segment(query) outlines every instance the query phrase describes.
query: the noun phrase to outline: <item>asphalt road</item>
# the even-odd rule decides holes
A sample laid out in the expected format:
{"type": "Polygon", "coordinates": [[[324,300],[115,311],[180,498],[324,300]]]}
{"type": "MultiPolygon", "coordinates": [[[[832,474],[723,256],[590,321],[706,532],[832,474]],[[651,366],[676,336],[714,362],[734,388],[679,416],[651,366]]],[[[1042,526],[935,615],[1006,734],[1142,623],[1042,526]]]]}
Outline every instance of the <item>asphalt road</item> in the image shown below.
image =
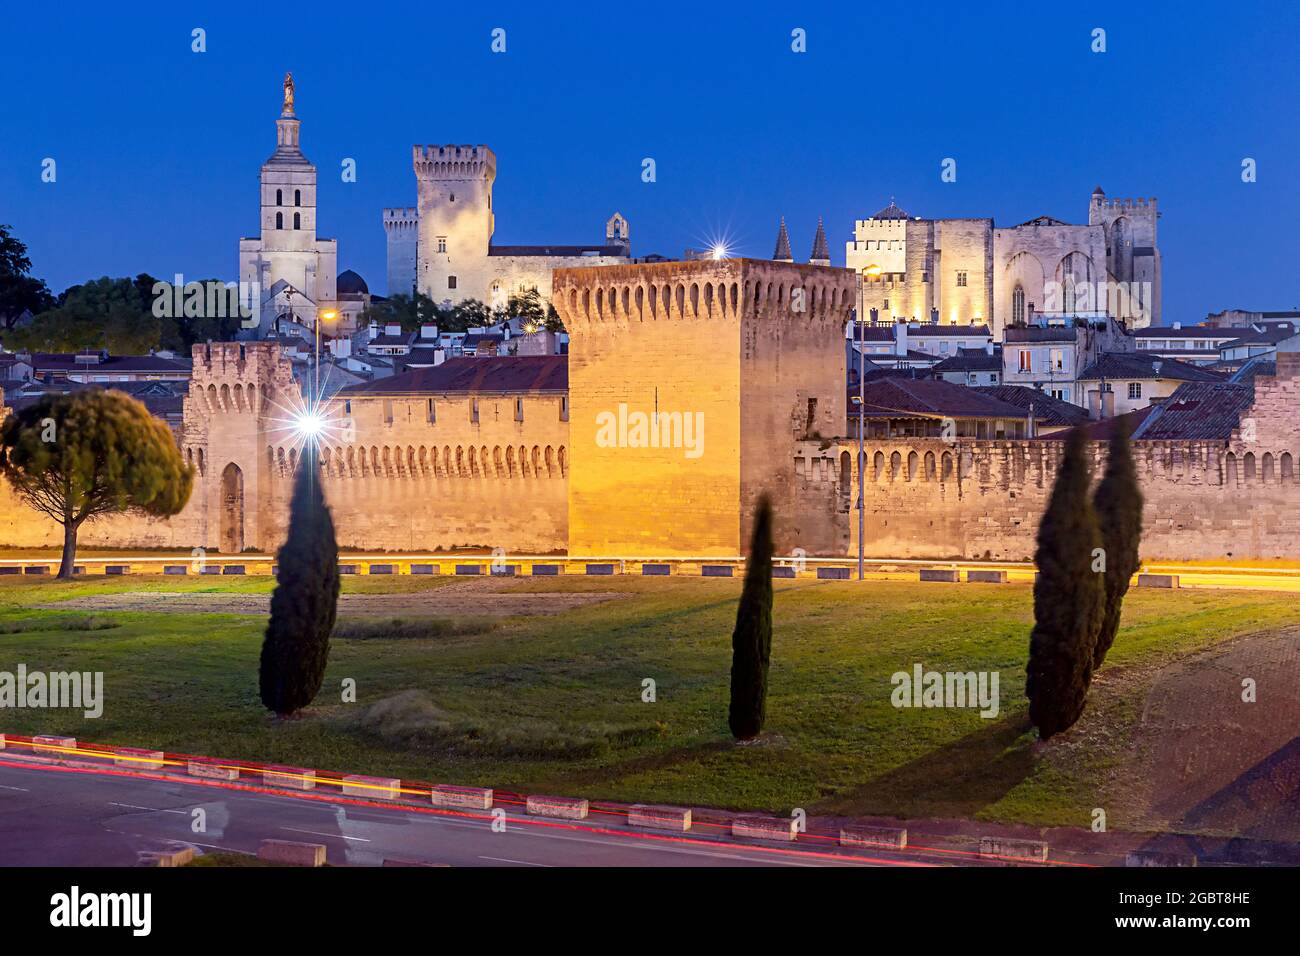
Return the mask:
{"type": "Polygon", "coordinates": [[[140,853],[159,849],[172,840],[189,843],[205,851],[225,850],[254,854],[263,838],[324,844],[331,864],[380,865],[385,858],[457,866],[854,866],[916,863],[915,859],[817,846],[804,848],[731,843],[728,837],[698,832],[661,839],[604,820],[590,819],[574,826],[508,813],[504,832],[493,832],[490,820],[425,813],[397,807],[375,807],[121,775],[0,762],[0,866],[135,866],[140,853]],[[203,833],[192,830],[196,808],[206,816],[203,833]]]}

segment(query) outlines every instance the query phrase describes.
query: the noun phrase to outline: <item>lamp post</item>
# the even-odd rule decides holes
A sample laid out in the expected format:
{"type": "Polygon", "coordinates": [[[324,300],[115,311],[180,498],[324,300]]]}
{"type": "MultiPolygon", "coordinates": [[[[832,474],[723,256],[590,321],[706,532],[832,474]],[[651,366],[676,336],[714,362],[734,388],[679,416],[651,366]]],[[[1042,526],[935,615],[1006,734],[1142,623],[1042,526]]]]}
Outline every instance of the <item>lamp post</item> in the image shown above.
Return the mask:
{"type": "MultiPolygon", "coordinates": [[[[864,438],[865,416],[865,320],[860,314],[857,318],[858,338],[859,390],[858,401],[858,450],[857,454],[858,474],[858,492],[857,499],[858,521],[858,581],[864,580],[865,490],[865,461],[864,438]]],[[[873,326],[878,316],[878,309],[869,310],[873,326]]],[[[879,276],[879,267],[869,267],[868,273],[874,276],[879,276]]]]}
{"type": "Polygon", "coordinates": [[[314,384],[313,389],[315,402],[319,404],[321,398],[319,388],[320,337],[322,323],[328,321],[333,322],[338,316],[337,311],[329,309],[319,311],[315,325],[315,353],[314,384]]]}

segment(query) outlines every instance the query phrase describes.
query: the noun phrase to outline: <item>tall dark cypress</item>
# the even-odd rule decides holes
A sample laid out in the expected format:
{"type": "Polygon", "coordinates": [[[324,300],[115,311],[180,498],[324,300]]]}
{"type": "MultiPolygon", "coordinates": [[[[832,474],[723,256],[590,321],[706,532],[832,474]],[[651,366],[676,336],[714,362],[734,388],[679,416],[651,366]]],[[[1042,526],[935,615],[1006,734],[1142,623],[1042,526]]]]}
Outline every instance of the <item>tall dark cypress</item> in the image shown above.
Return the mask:
{"type": "Polygon", "coordinates": [[[772,526],[772,511],[769,499],[764,495],[759,500],[754,519],[751,546],[732,639],[733,655],[730,690],[729,727],[734,737],[740,740],[751,739],[760,733],[764,724],[768,674],[771,652],[773,591],[772,582],[772,559],[774,550],[772,526]]]}
{"type": "Polygon", "coordinates": [[[1094,670],[1101,666],[1116,636],[1120,622],[1122,606],[1132,576],[1139,568],[1143,501],[1133,460],[1127,423],[1121,418],[1115,422],[1115,428],[1109,441],[1107,466],[1094,494],[1094,506],[1102,536],[1106,560],[1104,583],[1106,595],[1106,606],[1093,657],[1094,670]]]}
{"type": "Polygon", "coordinates": [[[335,623],[339,591],[338,550],[332,518],[321,491],[316,455],[310,448],[303,456],[296,479],[290,509],[288,536],[277,556],[277,583],[271,601],[271,612],[262,647],[259,674],[260,695],[264,706],[281,716],[290,715],[309,704],[320,690],[328,661],[329,639],[335,623]]]}
{"type": "Polygon", "coordinates": [[[1039,525],[1035,560],[1039,575],[1034,588],[1034,627],[1031,635],[1026,688],[1031,719],[1044,740],[1072,726],[1083,712],[1092,672],[1093,652],[1101,625],[1105,599],[1103,576],[1091,569],[1102,539],[1089,494],[1090,475],[1086,456],[1087,443],[1083,431],[1075,427],[1067,437],[1064,454],[1049,501],[1039,525]]]}

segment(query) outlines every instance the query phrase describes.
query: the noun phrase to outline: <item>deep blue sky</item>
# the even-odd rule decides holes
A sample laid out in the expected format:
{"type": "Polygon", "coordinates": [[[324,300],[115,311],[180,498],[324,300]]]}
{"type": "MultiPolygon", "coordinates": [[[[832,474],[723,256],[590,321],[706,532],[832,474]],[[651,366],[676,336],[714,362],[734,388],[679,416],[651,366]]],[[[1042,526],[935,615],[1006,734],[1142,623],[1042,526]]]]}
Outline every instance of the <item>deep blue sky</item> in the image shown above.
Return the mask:
{"type": "Polygon", "coordinates": [[[1112,196],[1158,196],[1166,321],[1193,321],[1225,307],[1268,309],[1298,307],[1300,4],[1005,4],[932,1],[924,4],[650,3],[496,5],[375,3],[135,5],[8,4],[0,44],[6,87],[0,109],[0,222],[12,223],[52,290],[102,274],[236,278],[238,238],[256,231],[258,166],[272,151],[283,73],[293,70],[305,152],[320,168],[320,233],[339,239],[339,268],[360,271],[376,293],[385,291],[382,207],[413,204],[412,143],[487,143],[498,155],[497,243],[594,242],[615,208],[630,218],[634,253],[674,254],[725,233],[741,255],[771,256],[778,216],[786,215],[797,259],[809,254],[817,216],[825,216],[834,263],[841,264],[853,224],[894,198],[914,216],[990,216],[1006,226],[1043,214],[1081,223],[1095,184],[1112,196]],[[1257,159],[1259,182],[1242,184],[1239,164],[1247,156],[1257,159]],[[507,54],[490,53],[490,30],[507,29],[507,54]],[[58,183],[40,182],[41,159],[58,160],[58,183]],[[358,160],[358,183],[340,182],[342,158],[358,160]],[[942,158],[958,159],[958,182],[940,182],[942,158]],[[209,52],[192,54],[190,30],[205,27],[209,52]],[[793,27],[807,29],[808,53],[790,52],[793,27]],[[1092,28],[1106,28],[1108,53],[1090,52],[1092,28]],[[657,160],[658,182],[641,183],[641,159],[657,160]]]}

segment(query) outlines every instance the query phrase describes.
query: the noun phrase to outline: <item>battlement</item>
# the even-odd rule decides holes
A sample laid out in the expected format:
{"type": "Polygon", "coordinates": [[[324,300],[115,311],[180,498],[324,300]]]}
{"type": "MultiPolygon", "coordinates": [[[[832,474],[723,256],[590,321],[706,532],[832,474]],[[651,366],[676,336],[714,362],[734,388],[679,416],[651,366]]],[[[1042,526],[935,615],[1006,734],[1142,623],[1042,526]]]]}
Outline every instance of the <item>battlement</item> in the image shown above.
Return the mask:
{"type": "Polygon", "coordinates": [[[482,179],[493,180],[496,174],[496,158],[492,150],[485,145],[472,146],[466,145],[421,146],[416,144],[413,148],[413,165],[418,181],[458,181],[482,179]]]}
{"type": "MultiPolygon", "coordinates": [[[[951,482],[955,494],[1009,492],[1022,495],[1032,489],[1050,491],[1064,448],[1063,440],[989,440],[947,441],[940,439],[874,440],[864,443],[867,484],[951,482]]],[[[1159,482],[1208,486],[1226,486],[1231,490],[1248,490],[1252,484],[1295,484],[1294,453],[1286,448],[1265,449],[1208,440],[1162,441],[1133,441],[1133,455],[1140,480],[1145,484],[1159,482]]],[[[842,438],[813,455],[796,455],[796,472],[807,482],[844,482],[856,456],[856,439],[842,438]]],[[[1100,477],[1106,462],[1106,442],[1090,442],[1088,452],[1094,480],[1100,477]]]]}
{"type": "Polygon", "coordinates": [[[555,269],[552,300],[569,329],[597,322],[640,322],[671,319],[726,319],[748,314],[796,313],[821,318],[832,316],[846,321],[856,290],[856,276],[851,270],[753,259],[726,259],[555,269]]]}
{"type": "Polygon", "coordinates": [[[413,224],[418,223],[419,214],[418,209],[411,207],[403,208],[385,208],[383,211],[383,220],[386,225],[390,223],[398,224],[409,222],[413,224]]]}
{"type": "Polygon", "coordinates": [[[1122,210],[1156,210],[1158,201],[1156,197],[1123,198],[1119,199],[1108,199],[1095,194],[1092,200],[1093,205],[1101,209],[1122,210]]]}
{"type": "Polygon", "coordinates": [[[215,413],[230,412],[264,414],[269,410],[277,395],[297,396],[290,364],[284,359],[279,344],[272,342],[218,342],[194,345],[192,349],[193,369],[190,385],[190,393],[185,402],[185,419],[188,427],[191,412],[196,411],[210,416],[215,413]]]}

